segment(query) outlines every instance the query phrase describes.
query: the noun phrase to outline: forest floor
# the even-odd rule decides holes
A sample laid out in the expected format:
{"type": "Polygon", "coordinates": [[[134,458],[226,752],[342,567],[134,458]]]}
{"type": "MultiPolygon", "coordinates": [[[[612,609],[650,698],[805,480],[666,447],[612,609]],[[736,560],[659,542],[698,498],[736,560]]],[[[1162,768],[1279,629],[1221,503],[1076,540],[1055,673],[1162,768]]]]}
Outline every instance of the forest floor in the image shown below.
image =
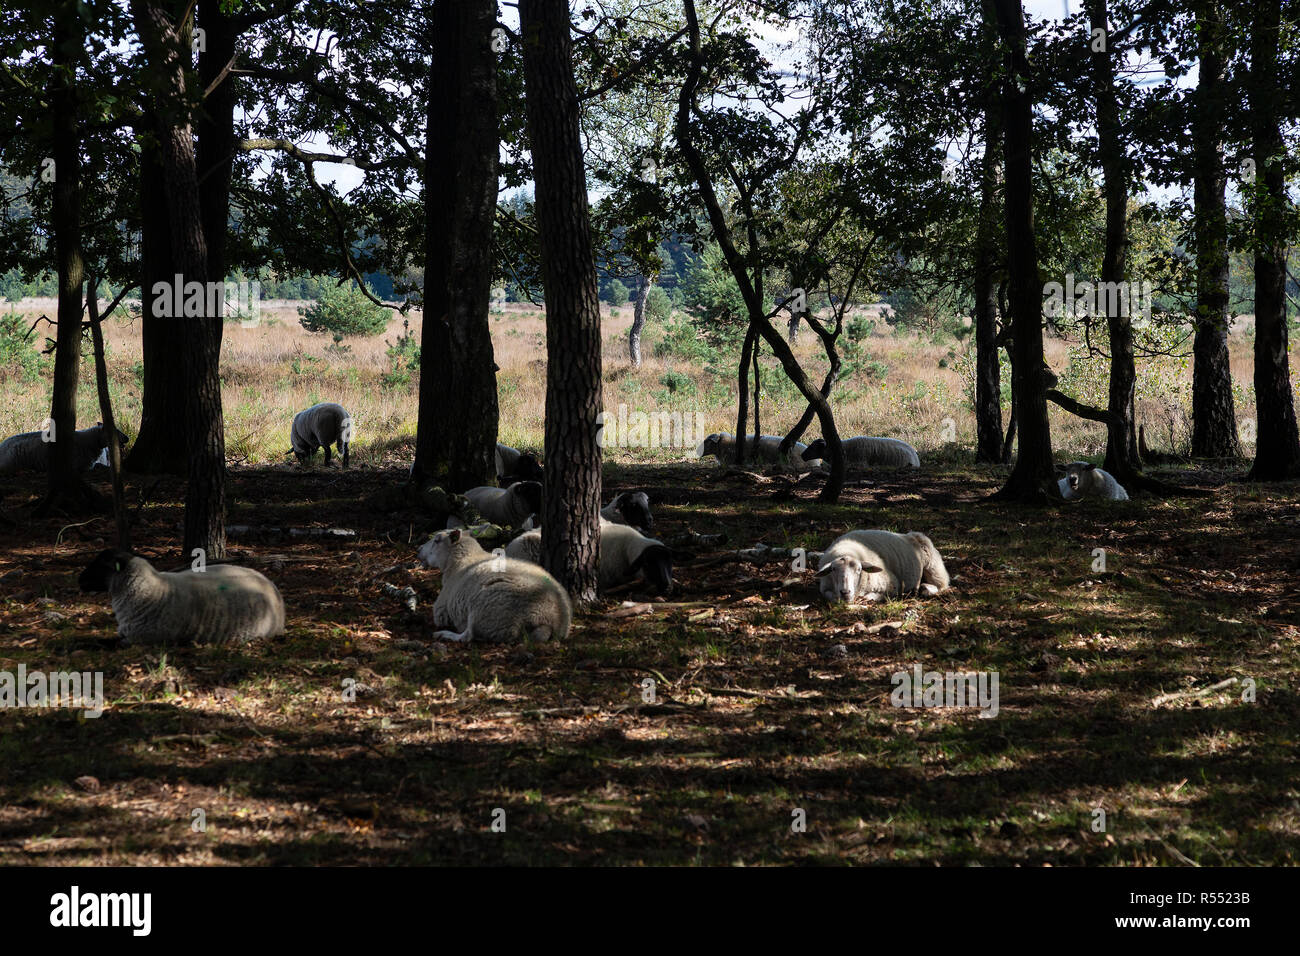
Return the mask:
{"type": "MultiPolygon", "coordinates": [[[[119,647],[106,595],[77,593],[77,575],[111,534],[112,520],[32,519],[39,479],[1,479],[0,554],[0,671],[103,671],[107,706],[100,718],[60,709],[0,709],[0,864],[1026,864],[1298,864],[1300,851],[1300,485],[1227,485],[1227,473],[1172,472],[1179,481],[1213,490],[1213,497],[1025,507],[988,503],[1005,471],[956,463],[872,478],[832,507],[815,502],[816,486],[689,465],[608,468],[605,493],[636,487],[652,495],[658,535],[725,533],[726,542],[677,556],[678,594],[657,602],[632,589],[578,615],[567,642],[525,647],[436,645],[429,620],[440,577],[414,560],[424,528],[376,503],[401,477],[396,455],[391,467],[231,469],[232,525],[353,528],[354,540],[232,537],[232,559],[261,568],[283,592],[290,620],[285,636],[244,649],[119,647]],[[854,526],[927,531],[946,558],[954,586],[939,598],[827,610],[809,574],[735,559],[734,550],[757,544],[818,549],[854,526]],[[891,674],[922,670],[997,673],[999,712],[891,706],[891,674]],[[382,591],[383,582],[418,592],[415,613],[382,591]],[[1195,694],[1235,676],[1236,685],[1195,694]]],[[[183,482],[130,479],[128,501],[146,500],[134,530],[138,551],[176,569],[183,482]]]]}

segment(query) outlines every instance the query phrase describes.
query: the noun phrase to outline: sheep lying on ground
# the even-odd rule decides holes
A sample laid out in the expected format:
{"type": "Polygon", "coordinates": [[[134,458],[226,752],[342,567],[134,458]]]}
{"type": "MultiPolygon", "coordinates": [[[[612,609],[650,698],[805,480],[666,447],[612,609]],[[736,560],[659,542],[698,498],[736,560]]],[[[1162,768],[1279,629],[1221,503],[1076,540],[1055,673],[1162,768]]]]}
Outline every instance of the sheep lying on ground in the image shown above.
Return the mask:
{"type": "Polygon", "coordinates": [[[949,577],[939,553],[928,537],[918,532],[901,534],[880,530],[855,530],[840,536],[822,553],[817,574],[821,594],[830,602],[842,601],[853,602],[859,598],[874,601],[921,592],[932,596],[948,588],[949,577]]]}
{"type": "Polygon", "coordinates": [[[1076,461],[1064,467],[1065,477],[1058,480],[1058,487],[1063,498],[1067,500],[1086,498],[1096,498],[1110,500],[1130,500],[1127,492],[1111,474],[1091,463],[1076,461]]]}
{"type": "Polygon", "coordinates": [[[496,472],[499,481],[507,483],[517,481],[529,481],[542,482],[544,475],[541,465],[533,454],[521,451],[497,442],[496,449],[496,472]]]}
{"type": "Polygon", "coordinates": [[[284,602],[274,584],[256,570],[227,564],[209,564],[201,571],[157,572],[148,561],[127,551],[109,549],[100,553],[78,578],[82,592],[109,591],[120,637],[127,643],[229,644],[282,634],[285,626],[284,602]]]}
{"type": "Polygon", "coordinates": [[[536,564],[484,551],[475,539],[459,530],[438,532],[419,549],[419,558],[426,566],[442,569],[442,587],[433,609],[435,627],[457,629],[437,631],[437,638],[457,642],[476,640],[494,642],[517,642],[524,638],[540,641],[566,638],[571,624],[573,610],[567,593],[553,577],[536,564]]]}
{"type": "Polygon", "coordinates": [[[338,403],[320,403],[298,413],[293,420],[291,430],[291,450],[301,464],[313,457],[317,449],[323,447],[325,452],[325,465],[329,466],[331,459],[331,446],[336,444],[342,456],[342,466],[347,468],[353,429],[351,415],[338,403]]]}
{"type": "MultiPolygon", "coordinates": [[[[920,461],[916,448],[897,438],[858,436],[842,440],[842,445],[846,468],[857,469],[868,467],[920,467],[920,461]]],[[[802,456],[806,460],[825,459],[827,454],[827,444],[823,438],[819,438],[808,445],[802,456]]]]}
{"type": "MultiPolygon", "coordinates": [[[[633,527],[602,520],[600,526],[601,531],[598,586],[603,590],[641,578],[658,594],[669,594],[673,588],[671,551],[660,541],[643,535],[633,527]]],[[[541,565],[541,530],[532,530],[515,539],[505,549],[505,555],[541,565]]]]}
{"type": "Polygon", "coordinates": [[[483,486],[470,489],[463,494],[486,520],[504,527],[518,527],[532,515],[540,512],[542,504],[542,486],[533,480],[511,484],[507,489],[483,486]]]}
{"type": "MultiPolygon", "coordinates": [[[[780,453],[781,436],[764,435],[760,436],[748,435],[745,440],[746,462],[751,463],[757,462],[781,465],[799,471],[806,471],[809,467],[805,462],[803,456],[807,446],[796,441],[784,457],[780,453]]],[[[730,433],[714,433],[705,438],[695,451],[695,457],[700,458],[712,455],[725,465],[735,464],[736,458],[736,438],[730,433]]]]}
{"type": "MultiPolygon", "coordinates": [[[[0,475],[26,470],[47,470],[49,466],[49,453],[53,443],[43,440],[43,432],[35,431],[12,436],[0,444],[0,475]]],[[[73,439],[74,447],[73,456],[77,471],[89,471],[108,444],[108,432],[101,422],[93,427],[76,431],[73,439]]],[[[120,444],[125,444],[127,437],[119,428],[118,435],[120,444]]]]}
{"type": "Polygon", "coordinates": [[[601,509],[600,516],[616,524],[629,525],[642,531],[648,531],[653,527],[653,523],[648,496],[643,492],[624,492],[616,495],[609,505],[601,509]]]}

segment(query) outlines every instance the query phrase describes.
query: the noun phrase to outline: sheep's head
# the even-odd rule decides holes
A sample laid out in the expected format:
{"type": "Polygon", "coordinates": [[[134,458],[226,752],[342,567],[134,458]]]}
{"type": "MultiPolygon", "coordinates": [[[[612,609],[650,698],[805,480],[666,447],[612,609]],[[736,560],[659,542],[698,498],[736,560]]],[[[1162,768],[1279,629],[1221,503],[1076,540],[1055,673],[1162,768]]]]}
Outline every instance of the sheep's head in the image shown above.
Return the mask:
{"type": "Polygon", "coordinates": [[[638,572],[657,594],[666,595],[673,590],[672,569],[672,557],[670,549],[658,542],[645,548],[631,564],[631,570],[638,572]]]}
{"type": "Polygon", "coordinates": [[[537,458],[531,453],[525,452],[520,454],[512,476],[518,480],[541,483],[544,477],[544,471],[537,458]]]}
{"type": "Polygon", "coordinates": [[[441,569],[445,568],[449,562],[452,554],[462,539],[462,529],[457,528],[450,530],[437,532],[418,550],[418,557],[427,567],[441,569]]]}
{"type": "Polygon", "coordinates": [[[711,455],[716,456],[720,450],[722,445],[723,433],[713,433],[705,438],[695,450],[694,455],[695,458],[703,458],[711,455]]]}
{"type": "Polygon", "coordinates": [[[100,592],[109,590],[111,580],[114,575],[122,570],[134,555],[130,552],[118,549],[106,549],[98,554],[94,560],[84,569],[78,579],[79,587],[82,592],[100,592]]]}
{"type": "Polygon", "coordinates": [[[626,524],[644,532],[651,530],[653,524],[648,495],[643,492],[626,492],[618,495],[614,501],[615,509],[622,517],[626,524]]]}
{"type": "Polygon", "coordinates": [[[524,502],[530,514],[535,514],[540,512],[542,508],[542,485],[536,481],[522,481],[512,484],[509,488],[510,493],[524,502]]]}
{"type": "Polygon", "coordinates": [[[819,590],[829,603],[854,601],[860,590],[861,579],[864,574],[879,572],[882,568],[875,565],[865,565],[856,558],[846,555],[838,555],[818,569],[819,590]]]}
{"type": "Polygon", "coordinates": [[[1093,463],[1081,462],[1073,462],[1066,466],[1065,473],[1065,479],[1070,489],[1075,492],[1079,491],[1081,483],[1085,489],[1091,484],[1092,473],[1097,468],[1093,463]]]}
{"type": "Polygon", "coordinates": [[[826,449],[826,443],[824,438],[818,438],[809,444],[803,452],[801,456],[803,461],[811,461],[825,457],[826,449]]]}

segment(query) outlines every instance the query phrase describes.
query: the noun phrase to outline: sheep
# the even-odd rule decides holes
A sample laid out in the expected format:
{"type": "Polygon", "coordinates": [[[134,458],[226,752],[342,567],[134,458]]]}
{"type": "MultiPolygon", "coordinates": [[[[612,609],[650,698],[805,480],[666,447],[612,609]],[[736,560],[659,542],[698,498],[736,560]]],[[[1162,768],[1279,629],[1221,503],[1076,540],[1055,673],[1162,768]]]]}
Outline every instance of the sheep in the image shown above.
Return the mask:
{"type": "MultiPolygon", "coordinates": [[[[25,470],[46,470],[49,466],[49,450],[52,442],[45,439],[46,432],[34,431],[13,436],[0,443],[0,474],[8,474],[25,470]]],[[[73,440],[74,448],[73,455],[74,465],[77,471],[89,471],[106,447],[109,434],[101,422],[93,427],[76,431],[73,440]]],[[[126,434],[117,429],[119,443],[124,445],[127,440],[126,434]]]]}
{"type": "Polygon", "coordinates": [[[470,489],[463,494],[486,520],[504,527],[517,527],[532,515],[540,512],[542,505],[542,486],[536,481],[515,482],[506,488],[483,486],[470,489]]]}
{"type": "Polygon", "coordinates": [[[503,555],[485,552],[474,538],[458,529],[435,533],[419,550],[419,559],[428,567],[442,569],[442,587],[433,609],[435,627],[462,629],[437,631],[436,638],[463,643],[475,640],[512,644],[525,638],[537,641],[563,640],[568,634],[572,620],[572,607],[567,593],[553,577],[537,565],[503,555]]]}
{"type": "MultiPolygon", "coordinates": [[[[603,590],[642,578],[658,595],[672,593],[672,553],[662,542],[644,535],[632,527],[602,519],[600,523],[600,545],[598,587],[603,590]]],[[[505,549],[506,556],[541,565],[541,530],[532,530],[513,540],[505,549]]]]}
{"type": "Polygon", "coordinates": [[[1064,466],[1065,477],[1058,480],[1058,487],[1062,497],[1067,500],[1086,498],[1095,498],[1109,500],[1130,500],[1127,492],[1111,474],[1091,463],[1081,461],[1077,461],[1064,466]]]}
{"type": "Polygon", "coordinates": [[[600,516],[613,523],[628,525],[647,533],[653,526],[648,495],[643,492],[624,492],[616,495],[609,505],[601,509],[600,516]]]}
{"type": "Polygon", "coordinates": [[[315,453],[317,449],[323,447],[325,452],[325,465],[329,466],[331,459],[331,445],[336,445],[342,456],[342,464],[346,469],[349,458],[349,449],[353,433],[353,423],[350,414],[338,403],[319,403],[296,414],[291,425],[291,451],[300,463],[306,463],[315,453]]]}
{"type": "Polygon", "coordinates": [[[860,597],[872,602],[919,592],[931,596],[948,589],[949,577],[939,553],[927,535],[917,532],[901,534],[880,530],[855,530],[840,536],[821,555],[817,572],[820,593],[831,603],[838,601],[852,602],[860,597]]]}
{"type": "MultiPolygon", "coordinates": [[[[897,438],[858,436],[842,440],[842,446],[846,467],[851,469],[867,467],[920,467],[920,461],[916,448],[897,438]]],[[[806,461],[826,458],[827,444],[823,438],[819,438],[808,445],[802,456],[806,461]]]]}
{"type": "Polygon", "coordinates": [[[158,572],[147,560],[128,551],[109,549],[101,552],[79,577],[79,588],[85,592],[109,591],[120,637],[125,644],[239,644],[284,633],[286,608],[275,585],[258,571],[230,564],[209,564],[201,570],[158,572]]]}
{"type": "Polygon", "coordinates": [[[499,481],[505,482],[518,481],[534,481],[540,483],[544,480],[544,472],[536,457],[528,452],[523,452],[498,442],[496,446],[496,472],[499,481]]]}
{"type": "MultiPolygon", "coordinates": [[[[761,436],[747,435],[746,440],[746,460],[771,463],[802,471],[808,468],[803,459],[803,454],[807,447],[802,443],[795,442],[783,458],[780,453],[781,436],[765,435],[761,436]]],[[[736,459],[736,438],[730,433],[715,433],[706,437],[695,450],[694,457],[700,458],[712,455],[725,465],[733,464],[736,459]]]]}

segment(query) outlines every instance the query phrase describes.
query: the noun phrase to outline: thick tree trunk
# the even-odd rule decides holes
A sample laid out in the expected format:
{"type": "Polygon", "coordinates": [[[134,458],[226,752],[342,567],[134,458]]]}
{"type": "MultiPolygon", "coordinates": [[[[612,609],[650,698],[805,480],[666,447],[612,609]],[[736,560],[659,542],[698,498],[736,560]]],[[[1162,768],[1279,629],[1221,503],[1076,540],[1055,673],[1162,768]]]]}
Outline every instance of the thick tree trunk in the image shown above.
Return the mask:
{"type": "Polygon", "coordinates": [[[1300,445],[1290,380],[1285,295],[1286,271],[1285,231],[1289,208],[1283,165],[1284,142],[1276,105],[1285,93],[1279,84],[1278,63],[1280,0],[1256,0],[1251,41],[1250,109],[1254,156],[1257,166],[1257,181],[1253,201],[1255,221],[1255,319],[1254,378],[1258,422],[1256,456],[1248,478],[1256,481],[1283,480],[1300,476],[1300,445]]]}
{"type": "MultiPolygon", "coordinates": [[[[164,127],[160,141],[163,170],[177,271],[186,285],[197,283],[206,293],[209,274],[193,136],[187,107],[189,78],[185,69],[190,49],[178,29],[154,0],[132,0],[131,9],[158,89],[159,101],[156,108],[164,127]]],[[[201,548],[208,561],[225,557],[225,461],[219,361],[222,328],[220,316],[212,316],[205,293],[200,316],[184,318],[186,333],[182,361],[188,381],[185,394],[185,425],[190,442],[183,550],[187,556],[201,548]]]]}
{"type": "Polygon", "coordinates": [[[645,320],[645,308],[649,293],[654,284],[652,279],[642,275],[639,279],[634,307],[634,320],[629,332],[629,354],[632,367],[640,367],[642,362],[641,349],[641,336],[645,320]]]}
{"type": "Polygon", "coordinates": [[[1199,79],[1195,97],[1194,134],[1192,140],[1194,172],[1194,223],[1197,299],[1194,344],[1192,457],[1233,458],[1241,456],[1236,423],[1228,345],[1229,268],[1225,193],[1226,175],[1222,153],[1225,123],[1224,88],[1226,61],[1222,3],[1218,0],[1198,0],[1194,9],[1198,27],[1199,79]]]}
{"type": "Polygon", "coordinates": [[[975,327],[976,351],[975,411],[977,430],[976,461],[986,463],[1002,462],[1003,440],[1001,401],[1001,381],[997,321],[997,293],[995,275],[998,265],[997,195],[998,145],[1000,137],[999,111],[1003,107],[993,97],[985,112],[985,149],[981,172],[981,196],[975,255],[973,291],[973,323],[975,327]]]}
{"type": "Polygon", "coordinates": [[[1019,435],[1017,460],[1008,481],[995,497],[1007,500],[1041,500],[1055,483],[1054,467],[1042,369],[1043,361],[1042,289],[1034,231],[1031,148],[1033,105],[1027,91],[1029,80],[1023,11],[1019,0],[995,0],[994,7],[1007,65],[1003,86],[1004,130],[1005,207],[1009,278],[1009,300],[1013,330],[1015,411],[1019,435]]]}
{"type": "Polygon", "coordinates": [[[600,317],[597,274],[592,244],[576,85],[573,71],[568,2],[564,0],[522,0],[519,5],[525,79],[527,124],[534,165],[537,216],[546,307],[547,363],[545,494],[542,533],[543,564],[581,604],[595,599],[597,585],[601,483],[601,459],[596,423],[602,404],[600,317]]]}
{"type": "Polygon", "coordinates": [[[428,478],[456,491],[495,482],[495,449],[499,417],[494,355],[489,326],[492,232],[496,206],[498,147],[496,103],[496,54],[491,50],[496,7],[482,0],[466,3],[438,0],[432,19],[433,59],[429,79],[426,156],[426,268],[416,469],[417,480],[428,478]],[[445,149],[449,137],[457,149],[445,149]]]}
{"type": "Polygon", "coordinates": [[[735,466],[743,469],[746,459],[746,443],[742,440],[748,431],[749,374],[752,363],[752,356],[757,334],[752,324],[747,330],[742,347],[738,370],[738,394],[736,433],[737,446],[735,452],[735,466]]]}

